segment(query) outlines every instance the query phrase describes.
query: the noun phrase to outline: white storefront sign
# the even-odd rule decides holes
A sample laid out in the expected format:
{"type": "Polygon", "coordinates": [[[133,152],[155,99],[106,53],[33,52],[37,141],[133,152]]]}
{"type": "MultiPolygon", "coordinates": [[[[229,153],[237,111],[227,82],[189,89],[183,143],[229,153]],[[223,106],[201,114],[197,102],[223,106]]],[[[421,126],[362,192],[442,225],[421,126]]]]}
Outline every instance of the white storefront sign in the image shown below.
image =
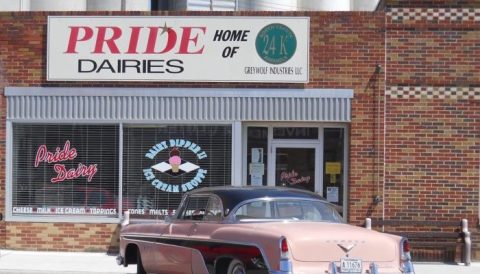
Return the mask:
{"type": "Polygon", "coordinates": [[[78,17],[50,16],[48,20],[48,33],[47,80],[52,81],[172,81],[195,82],[256,82],[307,83],[309,78],[309,17],[144,17],[108,16],[100,17],[82,16],[78,17]]]}

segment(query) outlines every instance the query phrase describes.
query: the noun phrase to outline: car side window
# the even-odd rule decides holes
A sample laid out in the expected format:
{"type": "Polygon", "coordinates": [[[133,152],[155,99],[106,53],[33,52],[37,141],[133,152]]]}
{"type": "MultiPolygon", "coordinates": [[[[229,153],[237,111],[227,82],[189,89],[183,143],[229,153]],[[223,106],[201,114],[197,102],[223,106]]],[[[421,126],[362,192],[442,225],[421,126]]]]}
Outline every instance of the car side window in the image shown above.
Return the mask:
{"type": "Polygon", "coordinates": [[[303,217],[304,213],[300,202],[296,201],[279,201],[276,203],[277,209],[278,218],[285,219],[290,219],[299,220],[303,219],[303,217]]]}
{"type": "Polygon", "coordinates": [[[186,205],[181,215],[181,219],[188,220],[216,221],[220,221],[222,218],[222,204],[220,199],[214,196],[202,196],[191,196],[185,201],[186,205]]]}
{"type": "Polygon", "coordinates": [[[203,220],[208,221],[218,221],[222,220],[222,203],[220,199],[214,196],[211,196],[209,200],[203,220]]]}
{"type": "Polygon", "coordinates": [[[182,213],[181,218],[181,219],[188,220],[202,220],[205,214],[206,209],[208,204],[209,197],[207,196],[191,196],[185,201],[186,205],[182,213]]]}
{"type": "Polygon", "coordinates": [[[270,202],[266,201],[256,201],[254,202],[248,203],[242,206],[235,212],[235,216],[236,220],[249,219],[267,219],[272,218],[270,202]]]}

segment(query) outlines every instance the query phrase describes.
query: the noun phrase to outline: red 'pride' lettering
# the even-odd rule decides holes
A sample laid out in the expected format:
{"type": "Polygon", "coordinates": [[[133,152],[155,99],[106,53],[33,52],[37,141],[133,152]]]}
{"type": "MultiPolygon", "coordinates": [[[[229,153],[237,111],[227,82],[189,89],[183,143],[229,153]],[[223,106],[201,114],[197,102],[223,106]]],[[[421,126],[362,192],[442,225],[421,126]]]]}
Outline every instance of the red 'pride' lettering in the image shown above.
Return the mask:
{"type": "Polygon", "coordinates": [[[94,27],[84,26],[69,26],[70,30],[70,34],[66,51],[63,53],[70,54],[78,54],[77,47],[80,44],[85,45],[89,48],[90,53],[101,54],[109,53],[114,54],[140,54],[139,50],[143,54],[162,54],[170,52],[177,47],[178,49],[174,54],[202,54],[205,46],[200,41],[206,33],[206,27],[192,27],[194,26],[182,27],[180,31],[172,28],[157,26],[150,26],[146,27],[140,26],[131,26],[128,31],[116,26],[98,26],[94,27]],[[129,42],[124,44],[126,48],[121,48],[118,42],[119,39],[124,39],[129,42]],[[147,36],[147,39],[141,40],[142,33],[147,36]],[[163,44],[163,49],[157,49],[161,44],[163,44]],[[181,37],[178,40],[179,32],[181,37]]]}
{"type": "Polygon", "coordinates": [[[72,160],[76,158],[77,156],[77,152],[76,148],[74,148],[70,149],[70,142],[71,141],[67,140],[64,145],[63,149],[61,150],[60,151],[60,147],[57,147],[54,153],[48,151],[46,145],[41,145],[38,149],[36,154],[35,163],[35,167],[38,167],[41,162],[54,163],[68,160],[72,160]]]}

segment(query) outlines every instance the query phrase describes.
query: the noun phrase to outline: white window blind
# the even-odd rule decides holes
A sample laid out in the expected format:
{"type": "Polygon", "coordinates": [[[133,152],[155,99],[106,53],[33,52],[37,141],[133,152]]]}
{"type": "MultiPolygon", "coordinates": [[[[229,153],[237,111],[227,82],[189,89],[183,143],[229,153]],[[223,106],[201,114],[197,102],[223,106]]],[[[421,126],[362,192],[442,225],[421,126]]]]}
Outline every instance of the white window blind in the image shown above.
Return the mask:
{"type": "Polygon", "coordinates": [[[201,187],[231,185],[231,151],[232,137],[230,125],[185,125],[145,126],[134,125],[124,126],[123,173],[123,197],[124,203],[129,205],[127,209],[136,217],[155,218],[162,218],[168,214],[172,214],[179,204],[183,193],[201,187]]]}
{"type": "Polygon", "coordinates": [[[33,215],[38,216],[99,216],[118,217],[118,192],[119,188],[118,175],[118,126],[112,125],[91,125],[13,124],[12,171],[12,216],[19,216],[33,215]]]}

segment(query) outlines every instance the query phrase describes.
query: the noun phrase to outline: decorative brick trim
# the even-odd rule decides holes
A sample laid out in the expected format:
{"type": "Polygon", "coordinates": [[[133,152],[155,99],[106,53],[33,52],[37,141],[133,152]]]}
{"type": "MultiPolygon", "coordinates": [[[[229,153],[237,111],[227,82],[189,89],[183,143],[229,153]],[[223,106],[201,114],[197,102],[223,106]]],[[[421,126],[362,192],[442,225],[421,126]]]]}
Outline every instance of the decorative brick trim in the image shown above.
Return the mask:
{"type": "Polygon", "coordinates": [[[428,87],[406,86],[390,86],[386,88],[386,96],[387,96],[393,99],[440,99],[463,100],[480,100],[480,87],[428,87]]]}
{"type": "Polygon", "coordinates": [[[391,18],[391,20],[395,22],[410,21],[439,21],[462,22],[469,21],[476,22],[480,22],[480,9],[468,8],[451,8],[447,9],[443,8],[432,8],[428,9],[416,8],[392,8],[387,11],[387,17],[391,18]]]}

